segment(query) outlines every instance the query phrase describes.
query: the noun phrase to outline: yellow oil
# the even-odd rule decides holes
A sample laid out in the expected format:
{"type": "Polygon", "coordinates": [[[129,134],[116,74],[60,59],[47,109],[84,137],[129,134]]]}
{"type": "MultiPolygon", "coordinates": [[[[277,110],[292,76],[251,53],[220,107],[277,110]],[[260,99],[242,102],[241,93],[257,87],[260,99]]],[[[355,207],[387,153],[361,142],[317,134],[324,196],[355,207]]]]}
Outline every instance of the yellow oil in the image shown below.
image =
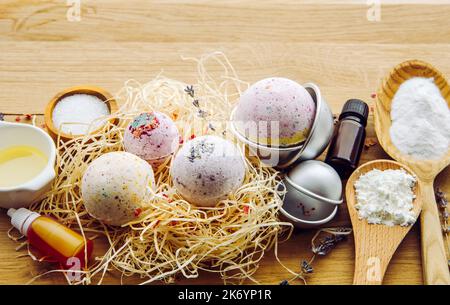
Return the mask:
{"type": "Polygon", "coordinates": [[[47,158],[43,152],[36,148],[31,146],[25,146],[13,146],[0,150],[0,187],[12,187],[20,185],[31,180],[39,174],[45,167],[47,163],[47,158]]]}

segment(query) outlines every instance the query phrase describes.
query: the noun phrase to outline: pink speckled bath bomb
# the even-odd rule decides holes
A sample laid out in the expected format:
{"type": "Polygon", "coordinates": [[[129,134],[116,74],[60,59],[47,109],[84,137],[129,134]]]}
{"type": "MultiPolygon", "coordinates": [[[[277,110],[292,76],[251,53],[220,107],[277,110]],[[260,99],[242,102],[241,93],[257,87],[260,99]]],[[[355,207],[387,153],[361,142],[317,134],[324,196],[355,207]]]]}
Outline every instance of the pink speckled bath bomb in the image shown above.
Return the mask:
{"type": "Polygon", "coordinates": [[[233,120],[238,131],[252,141],[264,145],[280,146],[283,147],[297,145],[306,140],[312,126],[314,120],[316,108],[315,104],[311,96],[305,88],[299,84],[286,78],[274,77],[261,80],[249,87],[241,96],[234,114],[233,120]]]}
{"type": "Polygon", "coordinates": [[[124,134],[124,147],[126,151],[136,155],[150,163],[155,168],[163,162],[175,152],[179,145],[179,133],[175,124],[168,116],[163,113],[157,112],[152,112],[148,113],[143,113],[136,117],[127,127],[124,134]]]}

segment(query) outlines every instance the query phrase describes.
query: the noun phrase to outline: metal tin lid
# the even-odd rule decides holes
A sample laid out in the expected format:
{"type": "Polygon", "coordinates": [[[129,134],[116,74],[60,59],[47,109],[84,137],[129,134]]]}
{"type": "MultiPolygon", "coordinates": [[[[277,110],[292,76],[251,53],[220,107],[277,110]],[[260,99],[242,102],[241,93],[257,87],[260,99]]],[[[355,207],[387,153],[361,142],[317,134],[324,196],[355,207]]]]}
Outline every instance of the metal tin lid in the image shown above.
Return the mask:
{"type": "Polygon", "coordinates": [[[309,160],[301,163],[296,166],[288,172],[286,179],[290,184],[298,190],[311,196],[326,200],[333,204],[338,204],[342,203],[342,182],[337,172],[330,166],[322,161],[313,160],[309,160]]]}

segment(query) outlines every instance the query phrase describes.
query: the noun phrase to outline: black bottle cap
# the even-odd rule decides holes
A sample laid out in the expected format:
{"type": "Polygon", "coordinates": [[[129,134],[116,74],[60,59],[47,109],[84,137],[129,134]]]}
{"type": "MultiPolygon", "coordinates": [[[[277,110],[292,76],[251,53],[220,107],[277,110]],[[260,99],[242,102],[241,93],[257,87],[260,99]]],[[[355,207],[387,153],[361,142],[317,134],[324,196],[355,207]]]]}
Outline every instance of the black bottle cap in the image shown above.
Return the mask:
{"type": "Polygon", "coordinates": [[[361,100],[357,99],[349,99],[344,105],[341,113],[339,117],[340,120],[346,117],[353,116],[355,116],[359,118],[364,126],[366,126],[369,113],[369,108],[367,104],[361,100]]]}

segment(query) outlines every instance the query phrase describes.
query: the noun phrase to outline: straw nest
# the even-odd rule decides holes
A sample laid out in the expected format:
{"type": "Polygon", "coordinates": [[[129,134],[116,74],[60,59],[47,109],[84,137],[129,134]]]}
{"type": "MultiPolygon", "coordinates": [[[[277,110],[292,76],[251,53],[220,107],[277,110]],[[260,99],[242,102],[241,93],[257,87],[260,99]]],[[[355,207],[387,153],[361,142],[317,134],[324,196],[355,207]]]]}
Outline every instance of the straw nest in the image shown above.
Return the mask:
{"type": "Polygon", "coordinates": [[[159,75],[144,85],[130,79],[115,97],[122,106],[110,118],[116,118],[118,123],[114,125],[109,123],[98,133],[66,142],[58,141],[57,176],[50,191],[42,202],[33,206],[34,210],[53,217],[81,233],[86,238],[105,238],[109,246],[104,253],[95,252],[96,256],[74,281],[62,270],[53,270],[48,272],[63,272],[71,284],[102,283],[107,272],[120,272],[122,280],[128,276],[139,276],[143,284],[157,281],[174,282],[178,277],[197,278],[201,270],[219,273],[225,283],[239,283],[247,279],[257,282],[253,277],[265,252],[277,244],[281,232],[287,230],[286,239],[292,230],[291,224],[278,221],[277,213],[281,205],[283,192],[279,190],[280,180],[276,171],[264,166],[257,158],[246,158],[247,174],[243,185],[233,194],[213,208],[198,208],[182,199],[173,187],[169,173],[170,159],[155,172],[157,187],[155,197],[146,206],[138,219],[121,227],[107,226],[87,215],[80,193],[80,184],[83,173],[92,160],[107,152],[123,150],[122,140],[124,130],[131,119],[141,112],[156,110],[164,112],[173,118],[186,142],[194,136],[209,134],[231,137],[226,127],[231,109],[242,91],[249,86],[240,79],[224,54],[216,52],[198,58],[184,58],[195,61],[197,68],[197,83],[193,84],[194,94],[189,94],[188,84],[159,75]],[[215,70],[210,74],[208,70],[210,64],[215,70]]]}

